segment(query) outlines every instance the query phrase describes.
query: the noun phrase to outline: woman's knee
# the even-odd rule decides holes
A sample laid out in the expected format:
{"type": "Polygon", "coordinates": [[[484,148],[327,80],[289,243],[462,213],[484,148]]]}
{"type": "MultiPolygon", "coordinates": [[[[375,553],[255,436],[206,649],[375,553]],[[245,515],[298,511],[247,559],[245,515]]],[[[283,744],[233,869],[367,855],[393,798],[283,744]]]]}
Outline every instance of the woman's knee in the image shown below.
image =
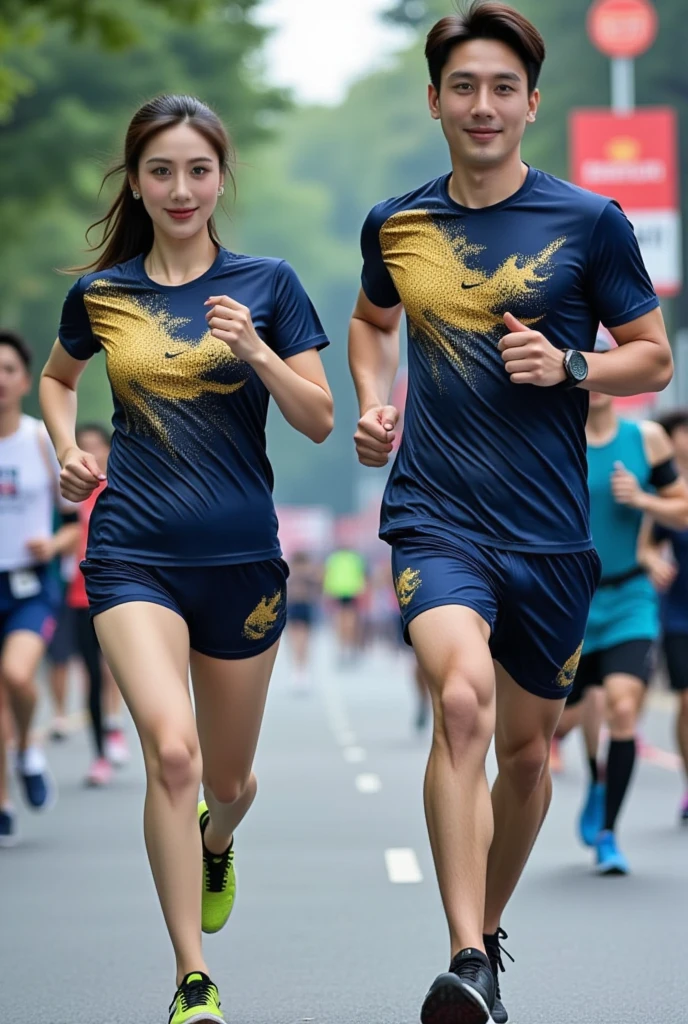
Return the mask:
{"type": "Polygon", "coordinates": [[[233,805],[243,798],[250,788],[255,796],[257,788],[257,779],[253,773],[241,776],[232,775],[216,776],[211,772],[205,771],[204,788],[211,793],[213,798],[219,803],[225,805],[233,805]]]}
{"type": "Polygon", "coordinates": [[[172,794],[192,788],[199,789],[202,775],[202,762],[198,741],[194,738],[172,733],[167,733],[155,738],[152,742],[144,745],[144,750],[147,754],[146,760],[149,767],[149,776],[152,772],[166,790],[172,794]]]}

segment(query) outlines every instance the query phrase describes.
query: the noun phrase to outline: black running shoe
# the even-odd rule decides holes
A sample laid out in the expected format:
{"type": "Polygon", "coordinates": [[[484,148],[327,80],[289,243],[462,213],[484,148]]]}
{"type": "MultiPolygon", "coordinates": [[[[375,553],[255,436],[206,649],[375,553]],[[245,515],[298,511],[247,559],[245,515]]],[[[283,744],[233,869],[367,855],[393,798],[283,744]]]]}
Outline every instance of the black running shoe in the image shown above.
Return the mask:
{"type": "Polygon", "coordinates": [[[440,974],[433,983],[424,1001],[420,1015],[422,1024],[490,1024],[495,995],[494,975],[488,957],[478,949],[468,948],[461,951],[452,959],[448,973],[440,974]]]}
{"type": "Polygon", "coordinates": [[[483,936],[486,951],[493,971],[495,986],[495,999],[492,1011],[492,1018],[495,1024],[507,1024],[508,1014],[501,1000],[499,980],[499,971],[504,972],[505,968],[502,959],[502,952],[514,963],[514,958],[505,950],[501,947],[500,940],[509,938],[503,929],[499,928],[495,934],[483,936]]]}

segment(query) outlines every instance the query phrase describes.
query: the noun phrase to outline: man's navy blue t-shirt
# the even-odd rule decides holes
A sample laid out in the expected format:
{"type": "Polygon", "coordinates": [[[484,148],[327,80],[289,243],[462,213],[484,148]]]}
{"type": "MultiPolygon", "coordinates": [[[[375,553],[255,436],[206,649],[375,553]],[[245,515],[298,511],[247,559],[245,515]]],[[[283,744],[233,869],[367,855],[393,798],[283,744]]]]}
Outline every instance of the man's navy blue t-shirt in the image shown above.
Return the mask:
{"type": "Polygon", "coordinates": [[[212,266],[201,277],[180,286],[162,286],[147,277],[142,256],[77,280],[65,300],[58,338],[70,356],[84,361],[103,348],[114,401],[114,437],[108,468],[108,486],[98,498],[91,520],[87,557],[134,560],[145,564],[198,565],[243,563],[279,557],[280,551],[272,493],[273,475],[266,451],[265,426],[270,394],[254,370],[209,333],[204,302],[211,296],[226,295],[249,308],[256,333],[283,359],[328,343],[315,310],[292,268],[282,260],[238,255],[221,248],[212,266]]]}
{"type": "Polygon", "coordinates": [[[658,306],[632,227],[617,204],[530,167],[523,186],[507,200],[486,208],[469,209],[456,204],[448,194],[448,174],[404,196],[378,204],[367,217],[362,233],[362,288],[371,302],[385,308],[402,302],[408,319],[408,390],[403,438],[383,499],[381,536],[389,540],[395,533],[420,530],[517,551],[572,552],[592,548],[589,524],[585,429],[588,401],[586,390],[512,384],[497,346],[508,331],[502,317],[507,310],[560,348],[592,351],[599,322],[611,328],[630,322],[658,306]]]}

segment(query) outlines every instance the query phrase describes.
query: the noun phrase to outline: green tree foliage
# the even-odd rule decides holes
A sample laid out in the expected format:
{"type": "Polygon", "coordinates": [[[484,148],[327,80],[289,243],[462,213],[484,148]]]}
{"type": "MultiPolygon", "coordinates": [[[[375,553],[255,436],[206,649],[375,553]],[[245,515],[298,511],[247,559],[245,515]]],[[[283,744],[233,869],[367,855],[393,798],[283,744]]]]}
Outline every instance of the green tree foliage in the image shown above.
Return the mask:
{"type": "MultiPolygon", "coordinates": [[[[31,91],[33,83],[30,71],[21,71],[5,61],[19,48],[30,52],[43,37],[45,27],[54,24],[64,25],[74,41],[92,42],[100,49],[118,51],[134,44],[140,39],[138,16],[132,8],[126,9],[126,5],[113,6],[108,0],[0,0],[0,55],[3,59],[0,69],[0,117],[6,118],[18,96],[31,91]]],[[[183,23],[192,24],[200,19],[208,11],[211,0],[140,0],[139,7],[161,10],[183,23]]]]}

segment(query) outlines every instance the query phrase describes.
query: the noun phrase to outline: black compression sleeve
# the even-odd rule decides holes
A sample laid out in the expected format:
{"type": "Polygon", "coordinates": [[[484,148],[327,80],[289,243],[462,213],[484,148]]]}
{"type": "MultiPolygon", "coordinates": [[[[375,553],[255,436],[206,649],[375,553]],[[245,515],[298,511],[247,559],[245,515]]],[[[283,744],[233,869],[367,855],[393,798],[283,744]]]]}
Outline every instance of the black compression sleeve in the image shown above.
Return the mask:
{"type": "Polygon", "coordinates": [[[649,482],[656,489],[660,489],[674,483],[679,477],[679,475],[673,458],[670,458],[657,465],[652,467],[649,482]]]}

